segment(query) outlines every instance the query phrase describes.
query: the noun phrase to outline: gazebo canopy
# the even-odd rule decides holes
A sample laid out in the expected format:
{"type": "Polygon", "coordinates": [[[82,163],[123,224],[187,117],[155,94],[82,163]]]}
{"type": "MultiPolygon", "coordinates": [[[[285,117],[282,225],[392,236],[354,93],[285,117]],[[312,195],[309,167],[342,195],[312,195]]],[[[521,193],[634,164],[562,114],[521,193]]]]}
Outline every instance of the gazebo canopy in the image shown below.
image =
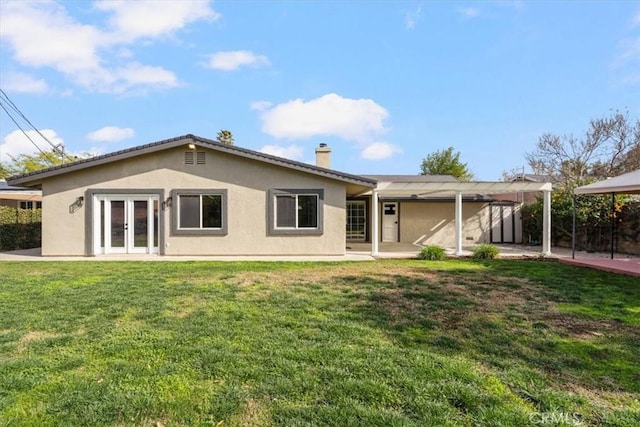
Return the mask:
{"type": "Polygon", "coordinates": [[[574,193],[577,194],[604,194],[613,193],[636,194],[640,194],[640,169],[612,178],[575,188],[574,193]]]}

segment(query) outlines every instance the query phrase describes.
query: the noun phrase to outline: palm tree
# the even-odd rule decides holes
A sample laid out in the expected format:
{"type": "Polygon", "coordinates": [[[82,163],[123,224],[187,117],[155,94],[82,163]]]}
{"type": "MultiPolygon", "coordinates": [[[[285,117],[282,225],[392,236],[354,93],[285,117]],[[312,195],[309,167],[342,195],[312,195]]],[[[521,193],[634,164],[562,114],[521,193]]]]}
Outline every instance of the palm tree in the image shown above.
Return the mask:
{"type": "Polygon", "coordinates": [[[228,130],[223,129],[218,132],[217,137],[217,141],[223,144],[233,146],[234,144],[234,138],[232,132],[228,130]]]}

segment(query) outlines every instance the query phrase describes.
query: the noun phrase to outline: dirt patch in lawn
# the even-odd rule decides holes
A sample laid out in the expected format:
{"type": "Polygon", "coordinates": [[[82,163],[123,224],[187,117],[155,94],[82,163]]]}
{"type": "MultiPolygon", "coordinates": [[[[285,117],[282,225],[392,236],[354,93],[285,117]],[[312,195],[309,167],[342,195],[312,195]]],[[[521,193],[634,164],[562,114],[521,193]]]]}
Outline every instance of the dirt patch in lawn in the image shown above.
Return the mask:
{"type": "Polygon", "coordinates": [[[570,314],[563,313],[553,310],[551,310],[542,317],[544,321],[558,329],[564,331],[573,338],[575,338],[587,340],[605,336],[620,335],[624,335],[633,336],[640,341],[640,328],[635,326],[627,325],[619,321],[607,319],[600,319],[594,320],[585,318],[570,314]]]}
{"type": "Polygon", "coordinates": [[[30,343],[37,341],[41,341],[47,339],[60,337],[62,335],[47,332],[43,331],[30,331],[19,340],[18,341],[16,350],[17,354],[22,354],[28,347],[30,343]]]}

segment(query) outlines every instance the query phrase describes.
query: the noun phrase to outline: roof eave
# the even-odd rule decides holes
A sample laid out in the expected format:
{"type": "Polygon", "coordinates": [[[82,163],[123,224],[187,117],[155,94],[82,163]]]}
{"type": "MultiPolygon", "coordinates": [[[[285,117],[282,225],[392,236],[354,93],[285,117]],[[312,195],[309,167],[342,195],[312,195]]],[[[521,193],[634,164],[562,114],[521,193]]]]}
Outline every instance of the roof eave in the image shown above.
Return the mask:
{"type": "Polygon", "coordinates": [[[11,185],[37,186],[44,180],[52,177],[138,156],[176,147],[189,142],[203,147],[230,154],[296,170],[320,176],[369,188],[375,187],[377,181],[367,178],[307,164],[238,147],[225,145],[215,141],[189,134],[183,136],[135,147],[129,149],[78,161],[69,164],[57,166],[39,171],[8,178],[7,182],[11,185]]]}

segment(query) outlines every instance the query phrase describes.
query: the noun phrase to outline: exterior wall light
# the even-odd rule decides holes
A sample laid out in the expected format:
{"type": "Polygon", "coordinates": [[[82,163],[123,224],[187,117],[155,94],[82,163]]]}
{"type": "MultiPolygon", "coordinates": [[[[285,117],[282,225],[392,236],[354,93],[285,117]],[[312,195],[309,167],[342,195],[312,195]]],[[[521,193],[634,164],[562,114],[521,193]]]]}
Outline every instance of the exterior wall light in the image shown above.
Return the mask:
{"type": "Polygon", "coordinates": [[[164,210],[172,206],[172,197],[170,197],[163,201],[162,202],[162,209],[164,210]]]}

